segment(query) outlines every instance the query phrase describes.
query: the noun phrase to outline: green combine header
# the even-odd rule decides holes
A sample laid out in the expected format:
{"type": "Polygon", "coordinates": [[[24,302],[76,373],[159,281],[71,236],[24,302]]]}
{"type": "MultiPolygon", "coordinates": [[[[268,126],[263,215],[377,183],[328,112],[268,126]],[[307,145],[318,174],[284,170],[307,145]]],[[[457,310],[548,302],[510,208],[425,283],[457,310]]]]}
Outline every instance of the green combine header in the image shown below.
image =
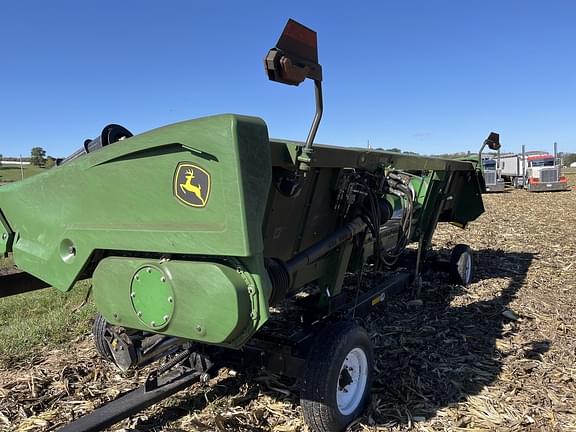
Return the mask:
{"type": "MultiPolygon", "coordinates": [[[[314,139],[322,114],[322,70],[319,66],[315,32],[290,19],[276,46],[266,55],[265,64],[269,79],[296,86],[308,78],[314,81],[317,111],[306,143],[270,139],[264,120],[238,115],[220,115],[170,125],[134,136],[121,126],[111,125],[58,167],[34,177],[0,188],[0,253],[11,255],[20,272],[1,278],[0,297],[50,286],[68,292],[78,280],[91,279],[93,296],[99,313],[93,326],[97,351],[123,369],[139,367],[162,358],[167,362],[140,388],[65,427],[65,431],[100,430],[208,375],[227,364],[250,364],[253,357],[270,369],[299,379],[304,417],[313,432],[341,431],[361,412],[370,392],[373,358],[369,337],[356,321],[389,296],[418,283],[437,223],[446,222],[463,228],[484,212],[478,173],[470,162],[430,158],[378,151],[314,145],[314,139]],[[379,282],[375,287],[345,283],[345,275],[372,272],[379,282]]],[[[469,247],[457,245],[446,268],[455,283],[466,284],[472,279],[473,260],[469,247]]]]}

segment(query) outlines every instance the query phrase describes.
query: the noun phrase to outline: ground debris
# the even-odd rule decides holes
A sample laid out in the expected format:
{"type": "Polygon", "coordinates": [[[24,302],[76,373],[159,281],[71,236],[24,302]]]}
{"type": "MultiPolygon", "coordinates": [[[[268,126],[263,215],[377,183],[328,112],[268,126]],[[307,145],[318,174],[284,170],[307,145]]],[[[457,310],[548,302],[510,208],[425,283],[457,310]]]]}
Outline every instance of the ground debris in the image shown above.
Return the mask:
{"type": "MultiPolygon", "coordinates": [[[[576,251],[576,192],[532,194],[522,191],[485,196],[486,213],[465,231],[451,226],[440,227],[433,241],[437,254],[446,256],[454,245],[467,242],[476,252],[476,278],[468,288],[450,285],[445,274],[429,272],[423,275],[422,291],[416,300],[408,294],[389,301],[364,321],[375,345],[376,371],[372,400],[364,415],[350,427],[351,431],[564,431],[576,431],[576,251]]],[[[40,352],[30,364],[22,364],[0,371],[0,431],[41,431],[52,430],[139,385],[147,371],[121,373],[98,358],[88,337],[70,346],[53,352],[40,352]]],[[[305,431],[296,390],[265,376],[240,375],[236,377],[223,373],[206,384],[198,384],[123,422],[112,430],[143,431],[305,431]]]]}

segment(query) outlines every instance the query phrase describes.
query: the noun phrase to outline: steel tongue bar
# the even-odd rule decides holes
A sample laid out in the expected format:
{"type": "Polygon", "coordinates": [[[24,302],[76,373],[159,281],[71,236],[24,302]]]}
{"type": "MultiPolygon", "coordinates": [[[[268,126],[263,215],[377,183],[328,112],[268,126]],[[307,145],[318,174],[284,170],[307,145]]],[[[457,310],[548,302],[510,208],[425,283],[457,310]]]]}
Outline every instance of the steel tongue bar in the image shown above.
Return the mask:
{"type": "MultiPolygon", "coordinates": [[[[151,373],[151,379],[147,379],[145,384],[119,398],[108,403],[86,415],[59,429],[58,432],[95,432],[103,430],[190,386],[199,380],[207,372],[203,369],[180,366],[175,369],[162,375],[151,373]]],[[[206,363],[202,362],[199,355],[192,353],[192,364],[206,363]]]]}

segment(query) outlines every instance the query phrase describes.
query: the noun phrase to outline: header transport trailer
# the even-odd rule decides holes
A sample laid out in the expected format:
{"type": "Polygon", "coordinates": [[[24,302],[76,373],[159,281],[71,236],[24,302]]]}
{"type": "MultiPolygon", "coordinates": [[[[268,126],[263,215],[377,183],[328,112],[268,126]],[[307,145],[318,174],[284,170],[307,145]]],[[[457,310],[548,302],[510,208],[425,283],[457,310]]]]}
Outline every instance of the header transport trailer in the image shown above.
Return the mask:
{"type": "Polygon", "coordinates": [[[526,152],[523,145],[521,154],[502,155],[500,159],[501,173],[503,179],[508,183],[518,188],[524,188],[531,192],[556,191],[561,191],[570,190],[566,177],[561,175],[561,162],[557,155],[557,144],[554,142],[554,154],[552,155],[545,152],[537,151],[526,152]]]}
{"type": "MultiPolygon", "coordinates": [[[[205,381],[225,365],[261,366],[299,381],[304,419],[313,432],[342,431],[361,412],[370,392],[374,360],[370,339],[359,323],[368,312],[391,295],[418,283],[437,223],[448,222],[463,228],[484,211],[479,179],[472,163],[358,149],[312,145],[322,114],[322,70],[318,60],[316,33],[290,19],[279,40],[264,60],[269,79],[296,86],[309,77],[315,82],[316,114],[306,143],[270,139],[264,120],[238,115],[222,115],[182,122],[136,135],[117,125],[107,126],[99,138],[89,141],[59,167],[20,182],[0,188],[0,253],[11,255],[20,272],[0,279],[0,295],[5,296],[50,286],[68,292],[78,280],[90,278],[97,311],[93,329],[96,348],[102,356],[124,370],[164,361],[146,380],[145,385],[64,426],[61,431],[99,431],[200,380],[205,381]],[[405,247],[410,243],[418,244],[409,254],[405,247]]],[[[474,275],[471,248],[458,244],[445,267],[453,283],[467,284],[474,275]]]]}

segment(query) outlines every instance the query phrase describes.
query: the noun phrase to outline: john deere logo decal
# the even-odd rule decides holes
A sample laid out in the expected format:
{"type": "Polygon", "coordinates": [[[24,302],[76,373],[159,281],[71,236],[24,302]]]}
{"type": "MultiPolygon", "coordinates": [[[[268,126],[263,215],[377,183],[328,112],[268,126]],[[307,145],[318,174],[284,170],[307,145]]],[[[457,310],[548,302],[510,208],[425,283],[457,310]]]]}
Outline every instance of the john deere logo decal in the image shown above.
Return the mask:
{"type": "Polygon", "coordinates": [[[205,207],[209,198],[211,185],[211,181],[210,174],[202,168],[193,164],[184,162],[179,164],[176,170],[174,180],[174,192],[176,197],[185,204],[194,207],[205,207]]]}

